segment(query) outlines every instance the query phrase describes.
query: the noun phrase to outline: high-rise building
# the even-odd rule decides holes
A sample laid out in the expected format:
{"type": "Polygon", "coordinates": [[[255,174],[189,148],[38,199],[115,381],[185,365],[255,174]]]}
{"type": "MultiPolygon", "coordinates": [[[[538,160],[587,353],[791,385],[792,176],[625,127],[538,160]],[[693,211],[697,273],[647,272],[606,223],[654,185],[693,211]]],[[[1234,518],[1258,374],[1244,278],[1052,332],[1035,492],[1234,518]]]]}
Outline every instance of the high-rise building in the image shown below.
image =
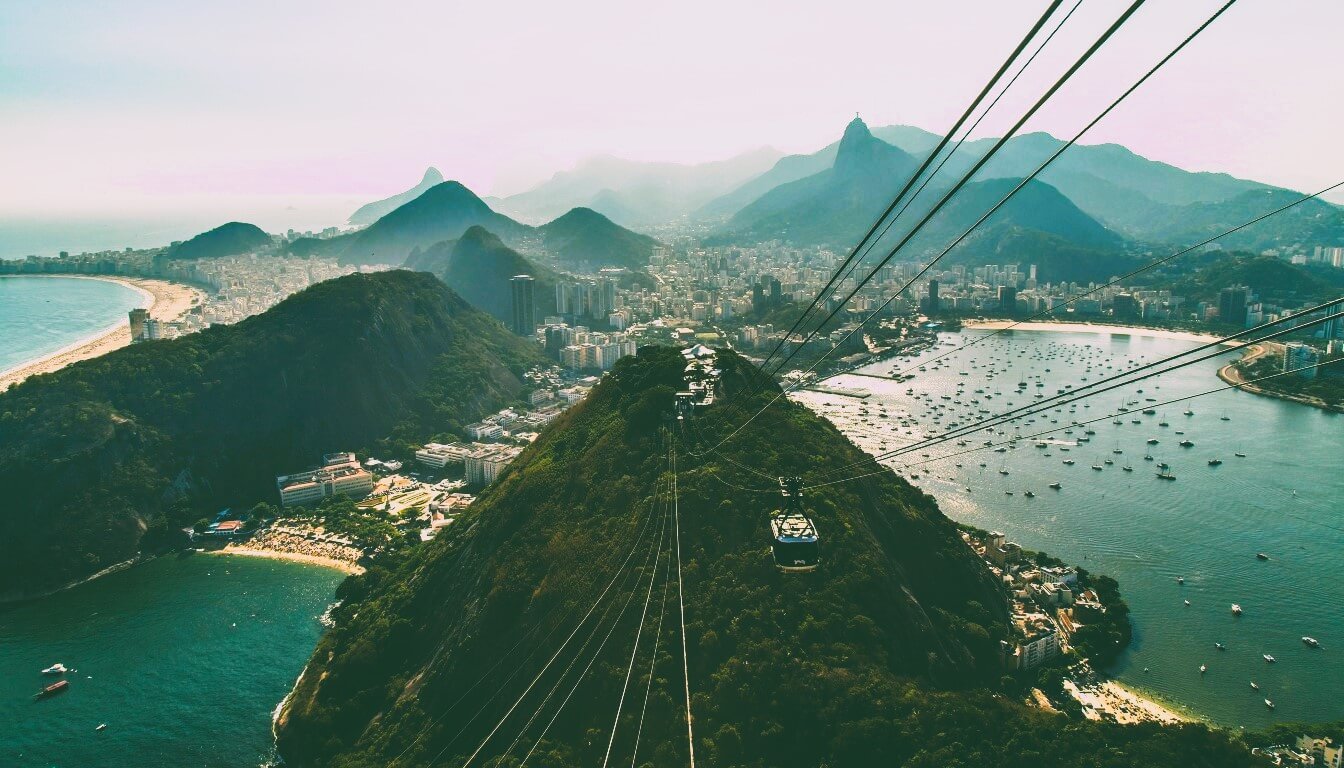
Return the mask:
{"type": "Polygon", "coordinates": [[[1296,371],[1296,375],[1302,378],[1311,379],[1316,378],[1319,361],[1319,354],[1315,348],[1307,344],[1299,343],[1286,343],[1282,370],[1285,372],[1296,371]]]}
{"type": "Polygon", "coordinates": [[[1139,306],[1133,294],[1127,293],[1119,293],[1113,299],[1112,305],[1113,309],[1113,316],[1118,319],[1125,319],[1134,318],[1139,315],[1139,306]]]}
{"type": "Polygon", "coordinates": [[[928,283],[928,294],[926,306],[926,310],[931,313],[938,312],[940,308],[939,297],[939,284],[937,280],[930,280],[928,283]]]}
{"type": "Polygon", "coordinates": [[[997,291],[1000,312],[1013,313],[1016,309],[1016,288],[1008,285],[1004,285],[999,287],[997,291]]]}
{"type": "Polygon", "coordinates": [[[1218,307],[1220,322],[1241,326],[1246,323],[1247,296],[1246,289],[1238,287],[1230,287],[1220,290],[1218,307]]]}
{"type": "Polygon", "coordinates": [[[522,336],[531,336],[535,331],[534,277],[527,275],[518,275],[511,278],[512,300],[512,331],[516,334],[522,336]]]}
{"type": "Polygon", "coordinates": [[[148,310],[143,308],[136,308],[129,311],[129,324],[132,341],[140,341],[146,338],[145,324],[149,317],[148,310]]]}

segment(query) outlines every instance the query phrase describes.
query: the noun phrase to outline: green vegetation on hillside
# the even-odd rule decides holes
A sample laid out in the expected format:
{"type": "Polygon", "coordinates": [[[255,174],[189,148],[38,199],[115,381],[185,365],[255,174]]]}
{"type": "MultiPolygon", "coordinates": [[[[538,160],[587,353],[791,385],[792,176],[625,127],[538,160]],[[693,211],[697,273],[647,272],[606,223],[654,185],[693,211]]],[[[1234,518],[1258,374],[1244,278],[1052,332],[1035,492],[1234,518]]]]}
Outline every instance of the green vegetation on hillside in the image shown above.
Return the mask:
{"type": "Polygon", "coordinates": [[[637,269],[647,266],[654,246],[658,243],[654,239],[623,228],[601,214],[588,208],[576,208],[539,228],[545,249],[562,263],[583,266],[594,269],[602,267],[622,267],[637,269]]]}
{"type": "Polygon", "coordinates": [[[1314,269],[1304,265],[1297,265],[1273,256],[1217,253],[1206,258],[1199,269],[1169,286],[1174,294],[1186,297],[1188,301],[1217,301],[1219,292],[1224,288],[1235,286],[1248,286],[1263,300],[1278,302],[1324,301],[1339,295],[1344,288],[1344,271],[1331,269],[1314,269]]]}
{"type": "Polygon", "coordinates": [[[512,289],[509,279],[520,274],[532,275],[536,280],[533,293],[538,319],[555,311],[555,287],[557,276],[552,270],[538,266],[507,246],[495,235],[479,226],[472,226],[457,240],[438,243],[423,251],[412,251],[405,268],[429,272],[437,276],[475,307],[508,324],[512,316],[512,289]]]}
{"type": "Polygon", "coordinates": [[[274,476],[304,469],[332,450],[373,448],[396,450],[428,438],[455,436],[463,426],[520,395],[522,371],[542,361],[540,353],[428,275],[401,271],[352,275],[313,286],[258,316],[174,340],[142,343],[29,380],[0,395],[0,535],[0,600],[48,591],[173,540],[176,529],[229,505],[245,508],[259,500],[275,500],[274,476]]]}
{"type": "MultiPolygon", "coordinates": [[[[770,561],[767,519],[778,493],[742,466],[812,478],[864,457],[829,424],[786,400],[714,454],[696,458],[695,447],[743,420],[777,389],[731,401],[760,375],[731,353],[720,353],[726,403],[705,409],[678,439],[677,515],[696,756],[707,765],[782,768],[828,766],[1240,766],[1251,764],[1245,750],[1202,726],[1128,728],[1072,720],[1034,710],[999,694],[998,640],[1007,635],[1005,593],[929,497],[888,472],[808,491],[805,502],[822,536],[823,567],[812,574],[781,574],[770,561]]],[[[588,657],[564,650],[493,739],[490,732],[575,627],[629,552],[643,565],[635,579],[617,580],[610,604],[642,596],[660,570],[638,537],[645,522],[650,543],[668,511],[658,490],[667,478],[662,428],[685,363],[674,350],[647,348],[620,363],[593,393],[544,433],[452,528],[393,568],[375,568],[341,587],[342,605],[278,721],[280,751],[290,765],[347,768],[462,764],[481,742],[480,765],[515,765],[526,754],[579,676],[559,677],[564,668],[585,669],[588,657]],[[537,710],[553,684],[558,694],[537,710]]],[[[622,712],[612,758],[629,760],[641,714],[643,727],[639,765],[677,765],[687,760],[676,575],[661,629],[656,588],[630,690],[644,691],[650,643],[660,644],[646,713],[637,693],[622,712]]],[[[538,745],[531,762],[553,768],[594,765],[603,759],[639,619],[637,611],[612,617],[613,635],[538,745]]],[[[603,637],[606,625],[587,623],[577,635],[603,637]]]]}
{"type": "Polygon", "coordinates": [[[240,222],[230,222],[195,236],[170,248],[166,254],[167,258],[185,260],[216,258],[246,253],[270,245],[272,241],[268,234],[254,225],[240,222]]]}

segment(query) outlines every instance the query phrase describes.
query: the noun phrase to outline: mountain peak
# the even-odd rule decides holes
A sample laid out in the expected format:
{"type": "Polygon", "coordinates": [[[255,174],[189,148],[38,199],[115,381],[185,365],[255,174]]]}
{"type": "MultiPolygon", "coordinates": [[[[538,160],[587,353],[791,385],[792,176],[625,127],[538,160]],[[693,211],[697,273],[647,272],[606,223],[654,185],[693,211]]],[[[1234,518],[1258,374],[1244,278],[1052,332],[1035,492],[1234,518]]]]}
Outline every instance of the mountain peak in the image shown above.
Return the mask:
{"type": "Polygon", "coordinates": [[[435,185],[441,183],[445,180],[443,175],[436,167],[430,166],[426,170],[419,185],[424,186],[435,185]]]}
{"type": "Polygon", "coordinates": [[[849,176],[856,173],[889,173],[897,166],[903,166],[910,159],[904,152],[884,142],[873,135],[864,121],[856,115],[846,128],[837,150],[834,169],[840,176],[849,176]]]}

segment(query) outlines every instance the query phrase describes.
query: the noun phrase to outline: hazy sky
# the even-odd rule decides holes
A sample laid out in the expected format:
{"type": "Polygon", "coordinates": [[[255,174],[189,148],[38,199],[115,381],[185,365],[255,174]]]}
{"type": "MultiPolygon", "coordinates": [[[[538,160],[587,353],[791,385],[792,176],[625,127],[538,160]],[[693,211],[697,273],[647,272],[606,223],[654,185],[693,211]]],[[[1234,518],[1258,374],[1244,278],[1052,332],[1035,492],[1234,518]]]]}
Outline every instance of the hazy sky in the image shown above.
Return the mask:
{"type": "MultiPolygon", "coordinates": [[[[282,0],[80,2],[0,0],[0,217],[150,213],[264,201],[361,200],[402,190],[431,163],[484,195],[516,192],[594,153],[685,162],[718,159],[765,144],[787,151],[811,151],[835,139],[856,111],[873,126],[900,123],[944,130],[1043,9],[1041,0],[826,2],[561,2],[286,2],[282,0]]],[[[1123,143],[1141,154],[1191,169],[1218,170],[1313,191],[1343,177],[1344,77],[1340,58],[1344,3],[1337,0],[1243,0],[1086,141],[1123,143]]],[[[1208,0],[1150,0],[1125,30],[1028,128],[1068,136],[1218,5],[1208,0]]],[[[1084,0],[1082,8],[1017,88],[981,133],[996,134],[1128,3],[1084,0]]]]}

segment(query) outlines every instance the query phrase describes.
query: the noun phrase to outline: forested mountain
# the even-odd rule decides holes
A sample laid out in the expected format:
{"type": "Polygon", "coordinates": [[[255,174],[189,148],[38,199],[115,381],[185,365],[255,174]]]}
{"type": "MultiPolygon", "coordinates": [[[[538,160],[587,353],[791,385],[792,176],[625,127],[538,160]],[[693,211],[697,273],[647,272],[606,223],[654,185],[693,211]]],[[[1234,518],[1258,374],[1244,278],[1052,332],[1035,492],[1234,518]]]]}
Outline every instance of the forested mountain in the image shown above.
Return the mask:
{"type": "Polygon", "coordinates": [[[344,263],[401,265],[416,247],[423,249],[439,242],[458,238],[470,227],[479,225],[508,240],[522,235],[528,228],[494,211],[470,190],[457,181],[448,181],[434,186],[413,200],[396,208],[365,229],[328,242],[336,244],[334,254],[344,263]]]}
{"type": "Polygon", "coordinates": [[[1325,301],[1344,293],[1344,276],[1337,269],[1315,265],[1294,265],[1276,257],[1245,254],[1211,254],[1205,257],[1203,266],[1173,284],[1163,285],[1189,301],[1216,301],[1221,289],[1234,286],[1247,286],[1262,299],[1275,302],[1325,301]]]}
{"type": "MultiPolygon", "coordinates": [[[[1134,258],[1126,253],[1124,239],[1087,215],[1051,185],[1032,180],[947,255],[942,264],[1037,264],[1039,278],[1044,281],[1101,281],[1134,267],[1134,258]]],[[[940,253],[1020,183],[1020,179],[993,179],[967,184],[906,247],[907,258],[930,258],[940,253]]],[[[897,241],[890,235],[884,243],[893,247],[897,241]]]]}
{"type": "Polygon", "coordinates": [[[917,167],[917,162],[906,153],[874,137],[860,119],[856,118],[847,126],[831,168],[774,188],[735,214],[719,232],[722,240],[758,242],[777,238],[797,244],[841,245],[853,241],[869,227],[917,167]]]}
{"type": "MultiPolygon", "coordinates": [[[[1197,202],[1155,211],[1130,228],[1147,240],[1180,243],[1198,242],[1282,207],[1301,198],[1301,193],[1280,189],[1260,189],[1241,193],[1229,199],[1213,202],[1197,202]]],[[[1308,246],[1344,243],[1344,208],[1317,199],[1308,201],[1218,240],[1223,247],[1257,251],[1295,245],[1308,246]]]]}
{"type": "Polygon", "coordinates": [[[431,167],[426,170],[421,181],[414,187],[390,197],[363,205],[350,216],[348,220],[350,224],[361,226],[369,225],[388,213],[418,197],[433,186],[444,182],[444,177],[437,168],[431,167]]]}
{"type": "Polygon", "coordinates": [[[577,207],[593,208],[625,226],[641,226],[653,223],[664,223],[691,212],[708,201],[768,169],[781,155],[775,150],[762,148],[724,160],[690,165],[633,161],[607,156],[588,159],[571,171],[563,171],[531,190],[498,201],[497,209],[525,221],[540,223],[577,207]]]}
{"type": "Polygon", "coordinates": [[[647,266],[654,246],[658,244],[653,238],[633,232],[616,224],[602,214],[587,208],[576,208],[537,229],[545,250],[563,264],[594,269],[606,266],[639,269],[647,266]]]}
{"type": "Polygon", "coordinates": [[[531,262],[504,244],[498,237],[479,226],[472,226],[457,240],[440,242],[423,251],[414,251],[406,263],[406,268],[435,274],[473,306],[508,324],[512,317],[512,291],[510,279],[516,275],[527,274],[535,277],[534,294],[538,318],[555,312],[555,273],[531,262]]]}
{"type": "Polygon", "coordinates": [[[368,448],[386,438],[401,444],[449,434],[521,394],[520,373],[541,359],[538,351],[428,275],[396,271],[352,275],[313,286],[258,316],[177,339],[138,344],[28,380],[0,395],[0,551],[0,600],[40,594],[85,577],[172,538],[176,530],[224,507],[274,499],[274,476],[311,466],[327,451],[368,448]]]}
{"type": "Polygon", "coordinates": [[[271,237],[257,226],[241,222],[229,222],[171,247],[165,257],[172,259],[190,260],[214,258],[242,254],[272,245],[271,237]]]}
{"type": "MultiPolygon", "coordinates": [[[[1249,754],[1201,726],[1125,728],[1066,719],[999,697],[998,641],[1007,631],[1003,589],[927,496],[890,473],[812,489],[805,500],[822,538],[822,568],[811,574],[782,574],[771,562],[767,519],[779,496],[737,465],[814,478],[864,457],[827,422],[785,399],[721,449],[724,460],[694,457],[691,431],[678,436],[675,482],[669,485],[668,440],[660,433],[683,375],[684,360],[675,349],[646,348],[621,362],[588,398],[547,429],[452,528],[389,569],[376,568],[343,584],[333,629],[324,637],[277,719],[278,750],[289,765],[336,767],[461,765],[515,765],[524,759],[552,768],[601,764],[676,765],[688,763],[685,686],[690,686],[696,758],[708,766],[772,768],[932,766],[1249,766],[1249,754]]],[[[727,402],[704,411],[705,427],[743,420],[778,391],[740,357],[721,352],[727,402]]]]}

